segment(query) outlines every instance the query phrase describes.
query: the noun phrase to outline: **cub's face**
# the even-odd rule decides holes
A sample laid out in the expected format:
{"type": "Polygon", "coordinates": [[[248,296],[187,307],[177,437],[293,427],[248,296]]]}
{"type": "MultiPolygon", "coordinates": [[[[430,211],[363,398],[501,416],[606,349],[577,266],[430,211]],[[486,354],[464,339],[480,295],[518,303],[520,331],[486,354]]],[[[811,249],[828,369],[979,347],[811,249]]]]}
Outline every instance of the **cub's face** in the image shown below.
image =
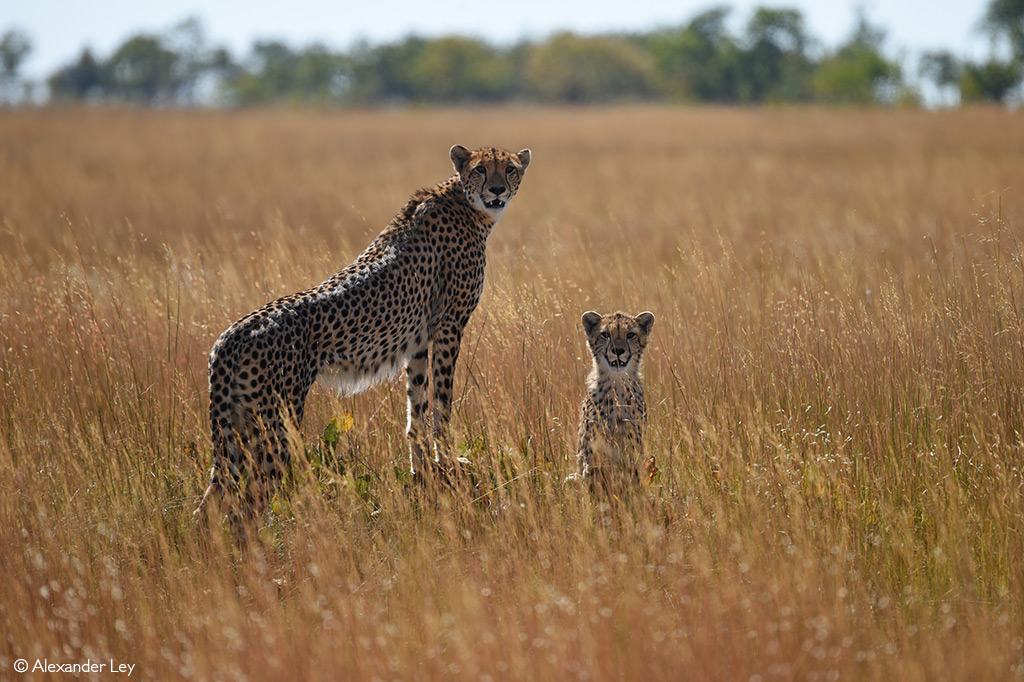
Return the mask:
{"type": "Polygon", "coordinates": [[[454,166],[462,181],[467,199],[473,207],[492,216],[496,219],[501,215],[508,203],[516,193],[531,159],[530,149],[524,149],[514,154],[502,149],[492,148],[483,148],[471,151],[460,145],[454,145],[449,152],[454,166]]]}
{"type": "Polygon", "coordinates": [[[582,317],[582,323],[592,354],[599,366],[613,372],[623,372],[637,367],[642,359],[655,318],[651,312],[643,312],[635,317],[623,312],[616,312],[603,316],[593,311],[587,311],[582,317]]]}

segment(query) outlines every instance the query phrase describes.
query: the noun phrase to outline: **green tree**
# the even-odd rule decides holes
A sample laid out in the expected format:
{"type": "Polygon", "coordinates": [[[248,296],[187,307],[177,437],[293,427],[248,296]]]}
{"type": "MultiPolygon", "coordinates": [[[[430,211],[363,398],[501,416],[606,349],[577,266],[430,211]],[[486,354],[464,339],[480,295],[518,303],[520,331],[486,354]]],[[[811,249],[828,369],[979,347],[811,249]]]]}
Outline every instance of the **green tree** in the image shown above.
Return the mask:
{"type": "Polygon", "coordinates": [[[164,46],[163,42],[156,36],[140,34],[129,39],[119,47],[103,66],[105,89],[108,95],[127,101],[152,105],[172,101],[179,83],[175,71],[178,55],[164,46]]]}
{"type": "Polygon", "coordinates": [[[32,52],[32,44],[26,33],[16,29],[12,29],[5,32],[0,39],[0,98],[6,103],[12,103],[16,100],[19,83],[19,71],[24,59],[32,52]]]}
{"type": "Polygon", "coordinates": [[[966,102],[979,101],[1006,102],[1020,84],[1024,75],[1024,0],[990,0],[980,27],[996,41],[1005,40],[1010,49],[1010,57],[1006,59],[992,56],[985,62],[965,64],[960,79],[961,99],[966,102]]]}
{"type": "Polygon", "coordinates": [[[274,40],[262,40],[254,43],[245,64],[229,88],[233,99],[239,105],[253,105],[283,100],[291,85],[297,62],[297,55],[289,46],[282,42],[274,40]]]}
{"type": "Polygon", "coordinates": [[[102,94],[103,82],[103,69],[90,50],[85,47],[76,62],[60,69],[48,78],[51,101],[58,102],[73,100],[85,100],[98,97],[102,94]]]}
{"type": "Polygon", "coordinates": [[[348,61],[344,56],[333,52],[322,44],[312,44],[296,54],[289,98],[300,103],[323,106],[341,101],[348,89],[350,80],[348,61]]]}
{"type": "Polygon", "coordinates": [[[209,93],[215,90],[222,91],[230,81],[237,77],[238,67],[227,50],[210,46],[201,22],[190,17],[161,35],[138,34],[126,40],[104,61],[99,61],[89,49],[83,50],[76,62],[60,68],[48,78],[51,100],[56,101],[101,98],[147,104],[177,104],[189,106],[200,104],[199,97],[205,94],[206,104],[213,100],[209,93]],[[199,91],[205,85],[204,93],[199,91]]]}
{"type": "Polygon", "coordinates": [[[724,102],[736,101],[738,97],[736,83],[738,67],[739,49],[734,39],[727,32],[725,23],[730,11],[729,7],[719,6],[707,10],[697,15],[681,28],[657,31],[644,38],[641,43],[653,57],[658,85],[663,93],[673,99],[724,102]]]}
{"type": "Polygon", "coordinates": [[[187,106],[194,106],[197,102],[201,82],[207,75],[220,73],[224,65],[221,60],[226,53],[223,49],[212,48],[209,44],[205,29],[200,20],[195,17],[190,17],[171,28],[163,37],[164,48],[176,55],[173,66],[173,81],[176,91],[174,96],[178,103],[187,106]]]}
{"type": "Polygon", "coordinates": [[[961,76],[962,68],[956,57],[950,51],[932,51],[923,53],[919,61],[918,72],[921,77],[932,81],[945,100],[949,99],[948,94],[958,86],[961,76]]]}
{"type": "Polygon", "coordinates": [[[747,26],[747,47],[740,55],[739,94],[741,100],[759,102],[769,100],[787,100],[792,101],[809,99],[811,92],[810,76],[811,65],[806,52],[809,40],[805,31],[801,13],[794,9],[771,9],[760,7],[754,12],[747,26]]]}
{"type": "Polygon", "coordinates": [[[415,81],[414,65],[426,49],[428,41],[415,36],[410,36],[399,42],[376,46],[363,42],[355,46],[351,54],[351,75],[352,81],[348,90],[348,100],[355,103],[401,102],[416,99],[418,87],[415,81]]]}
{"type": "Polygon", "coordinates": [[[1019,61],[1024,61],[1024,0],[991,0],[982,21],[982,28],[995,38],[1002,38],[1007,40],[1013,52],[1014,58],[1019,61]]]}
{"type": "Polygon", "coordinates": [[[526,80],[532,91],[543,100],[573,103],[598,102],[647,97],[653,92],[654,64],[649,54],[623,38],[611,36],[595,37],[583,37],[563,32],[532,48],[526,66],[526,80]]]}
{"type": "Polygon", "coordinates": [[[258,99],[264,101],[270,101],[283,97],[288,91],[295,69],[297,61],[297,56],[293,50],[283,42],[271,40],[272,41],[257,41],[252,47],[252,60],[254,64],[251,74],[258,99]]]}
{"type": "Polygon", "coordinates": [[[959,83],[960,87],[961,99],[964,103],[983,101],[1002,103],[1006,101],[1013,90],[1021,81],[1021,65],[1016,61],[1001,61],[993,58],[983,63],[975,63],[971,62],[964,65],[959,83]]]}
{"type": "Polygon", "coordinates": [[[895,100],[895,92],[902,84],[902,74],[898,65],[888,60],[881,51],[885,36],[884,30],[870,23],[861,11],[852,35],[835,53],[822,61],[814,72],[813,84],[816,97],[823,101],[842,104],[868,104],[895,100]]]}
{"type": "Polygon", "coordinates": [[[231,103],[233,85],[243,76],[243,70],[227,49],[222,47],[216,47],[209,53],[204,72],[202,78],[210,78],[206,103],[222,104],[231,103]]]}
{"type": "Polygon", "coordinates": [[[247,105],[278,103],[321,106],[340,102],[349,89],[351,81],[350,59],[331,50],[322,44],[313,44],[297,51],[279,41],[258,41],[253,47],[246,65],[240,69],[230,84],[231,97],[236,104],[247,105]]]}
{"type": "Polygon", "coordinates": [[[509,96],[513,79],[512,65],[508,58],[499,51],[480,41],[458,37],[450,37],[431,41],[426,44],[410,67],[411,82],[415,84],[416,98],[427,101],[493,101],[509,96]]]}

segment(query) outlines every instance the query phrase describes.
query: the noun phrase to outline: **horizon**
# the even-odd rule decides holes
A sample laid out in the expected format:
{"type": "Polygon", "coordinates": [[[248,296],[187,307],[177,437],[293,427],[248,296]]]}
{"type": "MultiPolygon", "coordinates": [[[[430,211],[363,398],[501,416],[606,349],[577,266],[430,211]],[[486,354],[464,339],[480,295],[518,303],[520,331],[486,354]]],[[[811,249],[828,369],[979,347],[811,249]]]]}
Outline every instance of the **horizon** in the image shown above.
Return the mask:
{"type": "Polygon", "coordinates": [[[538,40],[563,31],[585,35],[649,31],[685,24],[698,14],[717,5],[731,8],[728,25],[733,34],[741,32],[756,7],[797,9],[801,13],[808,36],[823,49],[832,49],[852,32],[859,7],[871,23],[885,29],[884,51],[901,59],[941,48],[962,56],[976,56],[993,47],[978,27],[988,2],[981,0],[950,0],[938,3],[912,0],[880,6],[861,3],[816,3],[811,0],[775,3],[744,0],[728,3],[684,1],[670,8],[659,0],[635,0],[628,15],[615,7],[586,5],[582,0],[570,0],[555,7],[540,0],[522,0],[497,24],[482,24],[463,2],[442,3],[430,15],[422,15],[409,0],[376,5],[330,7],[314,1],[292,3],[287,14],[266,6],[248,7],[239,0],[228,0],[205,6],[192,0],[171,0],[157,8],[139,7],[124,0],[106,0],[86,6],[60,7],[58,0],[44,0],[11,8],[0,31],[23,30],[34,47],[22,66],[22,78],[39,82],[73,61],[88,47],[97,57],[105,57],[134,34],[161,34],[191,17],[199,20],[210,45],[227,48],[235,58],[244,58],[256,40],[279,40],[293,47],[321,43],[333,50],[344,52],[360,42],[387,44],[411,35],[432,38],[449,35],[464,35],[499,45],[538,40]]]}

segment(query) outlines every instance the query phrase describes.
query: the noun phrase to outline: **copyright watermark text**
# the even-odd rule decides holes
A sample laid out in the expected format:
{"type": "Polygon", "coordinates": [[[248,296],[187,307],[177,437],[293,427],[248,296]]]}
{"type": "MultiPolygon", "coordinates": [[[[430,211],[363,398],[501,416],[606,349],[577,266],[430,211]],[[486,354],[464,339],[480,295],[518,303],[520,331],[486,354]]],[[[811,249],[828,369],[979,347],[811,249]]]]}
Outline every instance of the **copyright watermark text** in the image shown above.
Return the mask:
{"type": "Polygon", "coordinates": [[[112,658],[105,662],[92,662],[90,658],[81,663],[61,663],[51,662],[44,658],[30,662],[25,659],[17,659],[13,666],[14,670],[19,673],[31,672],[66,673],[105,673],[122,674],[130,677],[136,664],[117,663],[112,658]]]}

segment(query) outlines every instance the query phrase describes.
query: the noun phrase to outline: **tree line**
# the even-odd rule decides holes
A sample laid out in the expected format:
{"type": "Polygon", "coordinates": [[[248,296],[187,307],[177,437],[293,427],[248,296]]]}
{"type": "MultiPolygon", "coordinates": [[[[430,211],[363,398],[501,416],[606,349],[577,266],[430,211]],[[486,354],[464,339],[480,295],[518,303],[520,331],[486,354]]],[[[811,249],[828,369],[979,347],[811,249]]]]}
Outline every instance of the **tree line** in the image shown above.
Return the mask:
{"type": "MultiPolygon", "coordinates": [[[[906,67],[884,53],[885,31],[860,13],[849,36],[838,46],[828,50],[809,34],[799,10],[761,7],[754,10],[739,35],[726,26],[730,8],[722,6],[701,12],[679,26],[643,32],[585,36],[563,31],[538,41],[524,41],[505,47],[463,36],[428,38],[412,36],[379,46],[363,42],[341,52],[316,43],[297,48],[276,40],[257,40],[241,59],[209,41],[200,20],[191,18],[160,34],[142,33],[129,37],[109,55],[99,57],[88,48],[47,78],[49,103],[80,101],[165,106],[247,106],[268,105],[333,106],[408,103],[493,103],[515,101],[580,104],[632,101],[677,101],[737,104],[808,102],[851,104],[918,103],[920,87],[906,67]]],[[[1019,93],[1024,75],[1024,0],[991,0],[979,26],[1002,48],[981,62],[960,58],[949,52],[927,52],[918,59],[917,76],[934,84],[948,102],[1005,101],[1019,93]]],[[[0,98],[14,103],[25,90],[18,68],[31,50],[30,38],[12,29],[0,39],[0,98]]]]}

